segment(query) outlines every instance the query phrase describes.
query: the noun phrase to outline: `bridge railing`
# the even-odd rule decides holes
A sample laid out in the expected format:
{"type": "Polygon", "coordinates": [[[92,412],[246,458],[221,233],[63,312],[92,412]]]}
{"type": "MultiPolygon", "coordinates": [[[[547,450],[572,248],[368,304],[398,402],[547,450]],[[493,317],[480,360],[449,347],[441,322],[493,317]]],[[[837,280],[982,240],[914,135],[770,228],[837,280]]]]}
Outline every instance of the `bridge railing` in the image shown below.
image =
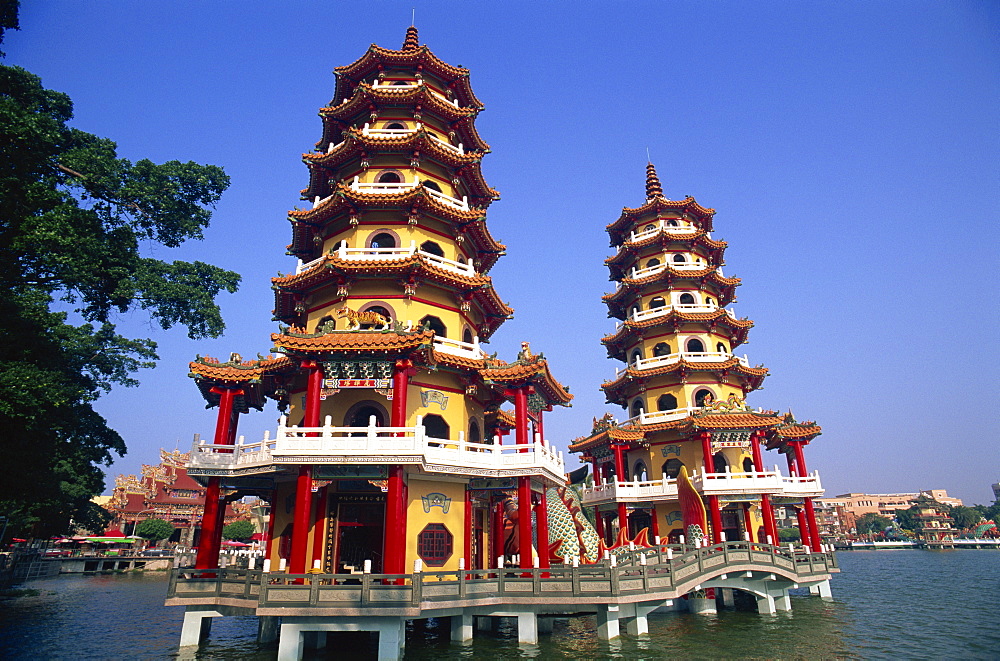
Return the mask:
{"type": "Polygon", "coordinates": [[[247,600],[258,607],[385,608],[492,598],[497,596],[596,601],[675,590],[679,586],[729,566],[752,567],[759,571],[783,570],[803,580],[828,574],[837,569],[834,553],[816,553],[751,542],[726,542],[698,548],[665,546],[628,550],[591,565],[528,569],[512,567],[477,570],[431,571],[402,574],[293,574],[255,570],[221,568],[208,570],[176,569],[171,573],[168,597],[183,599],[207,598],[247,600]]]}

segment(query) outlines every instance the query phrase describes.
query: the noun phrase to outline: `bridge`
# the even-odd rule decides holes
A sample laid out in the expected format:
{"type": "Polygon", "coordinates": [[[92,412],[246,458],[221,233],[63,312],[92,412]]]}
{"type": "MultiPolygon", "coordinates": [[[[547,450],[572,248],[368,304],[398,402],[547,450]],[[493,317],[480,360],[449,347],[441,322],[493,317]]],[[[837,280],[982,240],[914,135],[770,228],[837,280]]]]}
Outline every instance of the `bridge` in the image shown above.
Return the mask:
{"type": "Polygon", "coordinates": [[[278,661],[300,660],[307,637],[313,645],[323,645],[328,631],[379,631],[379,659],[400,659],[405,641],[405,620],[450,617],[453,641],[471,641],[476,618],[516,617],[520,642],[533,645],[551,618],[595,614],[598,620],[597,635],[604,640],[619,637],[622,623],[631,635],[648,634],[647,615],[655,610],[675,610],[684,605],[692,612],[715,612],[715,591],[721,591],[721,600],[731,605],[735,590],[754,596],[759,614],[791,609],[788,589],[808,586],[811,592],[830,599],[829,577],[840,570],[831,548],[820,551],[739,541],[697,547],[672,545],[616,550],[596,564],[527,569],[506,567],[484,570],[418,571],[408,574],[292,574],[243,568],[177,569],[172,570],[166,606],[186,606],[180,647],[196,645],[208,634],[212,617],[239,615],[259,616],[259,641],[279,640],[278,661]]]}

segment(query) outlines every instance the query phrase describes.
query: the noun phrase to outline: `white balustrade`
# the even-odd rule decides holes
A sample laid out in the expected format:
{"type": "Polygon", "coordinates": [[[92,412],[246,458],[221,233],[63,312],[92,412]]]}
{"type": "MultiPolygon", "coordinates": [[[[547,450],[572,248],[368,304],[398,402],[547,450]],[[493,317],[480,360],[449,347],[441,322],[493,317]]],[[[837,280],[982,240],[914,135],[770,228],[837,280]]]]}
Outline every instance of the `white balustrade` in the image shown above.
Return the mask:
{"type": "Polygon", "coordinates": [[[413,189],[420,183],[417,177],[412,183],[402,182],[361,182],[359,177],[355,176],[350,186],[353,191],[369,193],[398,193],[407,191],[413,189]]]}
{"type": "Polygon", "coordinates": [[[474,336],[472,344],[444,337],[435,337],[433,342],[434,350],[442,353],[479,360],[485,357],[486,353],[481,349],[478,335],[474,336]]]}
{"type": "MultiPolygon", "coordinates": [[[[765,494],[795,497],[815,497],[823,494],[818,472],[805,477],[783,476],[780,471],[700,473],[696,470],[690,475],[695,488],[704,495],[746,495],[765,494]]],[[[661,479],[645,481],[602,481],[582,490],[582,500],[585,505],[611,501],[637,502],[671,500],[677,498],[677,484],[675,478],[668,478],[664,475],[661,479]]]]}
{"type": "MultiPolygon", "coordinates": [[[[468,259],[465,263],[449,259],[417,249],[415,241],[411,241],[410,247],[386,248],[369,247],[365,248],[348,248],[342,243],[334,253],[339,259],[348,261],[385,260],[397,259],[401,257],[410,257],[416,254],[440,268],[466,276],[472,276],[476,274],[472,259],[468,259]]],[[[312,265],[319,260],[315,260],[306,266],[312,265]]]]}
{"type": "Polygon", "coordinates": [[[464,144],[460,143],[456,146],[444,140],[436,135],[437,134],[429,133],[427,134],[440,145],[456,152],[461,155],[464,155],[464,144]]]}
{"type": "Polygon", "coordinates": [[[389,82],[385,82],[380,80],[375,80],[372,86],[373,89],[398,90],[414,89],[423,85],[423,79],[418,79],[414,81],[405,81],[397,80],[389,82]]]}
{"type": "Polygon", "coordinates": [[[380,427],[373,416],[368,427],[334,427],[328,415],[325,425],[320,427],[287,426],[287,418],[282,416],[274,440],[266,433],[263,441],[247,445],[241,437],[236,445],[215,445],[196,440],[193,446],[189,466],[194,469],[203,468],[229,469],[251,465],[266,466],[283,457],[307,457],[327,463],[352,463],[359,455],[376,464],[380,455],[386,456],[386,463],[398,463],[401,456],[436,467],[425,466],[425,470],[439,470],[444,465],[449,473],[463,468],[501,471],[516,468],[529,468],[546,471],[555,479],[561,478],[565,472],[563,453],[539,441],[525,445],[502,445],[467,442],[462,432],[457,440],[428,437],[419,417],[414,427],[380,427]]]}
{"type": "MultiPolygon", "coordinates": [[[[748,356],[739,357],[727,352],[681,352],[647,358],[637,359],[630,367],[636,370],[644,370],[653,369],[677,363],[682,359],[688,362],[725,362],[736,358],[741,365],[749,367],[748,356]]],[[[616,378],[622,376],[629,367],[616,369],[616,378]]]]}
{"type": "MultiPolygon", "coordinates": [[[[649,229],[644,229],[638,232],[630,232],[629,237],[627,241],[631,243],[644,240],[660,232],[664,232],[670,234],[689,234],[698,231],[698,228],[688,224],[684,224],[675,226],[669,225],[667,220],[662,219],[657,222],[654,227],[649,229]]],[[[684,223],[684,221],[677,220],[676,222],[684,223]]]]}
{"type": "MultiPolygon", "coordinates": [[[[633,310],[628,317],[628,321],[639,322],[648,320],[667,315],[674,310],[684,313],[701,314],[712,313],[720,309],[719,306],[714,304],[670,304],[645,310],[633,310]]],[[[729,317],[736,319],[734,312],[731,310],[723,308],[729,317]]],[[[621,322],[616,322],[616,329],[621,327],[621,322]]]]}
{"type": "Polygon", "coordinates": [[[319,264],[324,260],[324,256],[322,256],[304,264],[300,258],[297,262],[296,274],[299,274],[303,272],[311,269],[319,264]]]}
{"type": "Polygon", "coordinates": [[[427,187],[427,192],[435,199],[445,204],[461,210],[469,210],[468,200],[467,196],[463,196],[461,200],[436,190],[427,187]]]}
{"type": "Polygon", "coordinates": [[[365,123],[362,129],[362,134],[369,137],[380,138],[393,138],[405,136],[413,134],[420,130],[422,126],[421,122],[417,122],[414,128],[401,128],[397,129],[389,128],[371,128],[370,123],[365,123]]]}

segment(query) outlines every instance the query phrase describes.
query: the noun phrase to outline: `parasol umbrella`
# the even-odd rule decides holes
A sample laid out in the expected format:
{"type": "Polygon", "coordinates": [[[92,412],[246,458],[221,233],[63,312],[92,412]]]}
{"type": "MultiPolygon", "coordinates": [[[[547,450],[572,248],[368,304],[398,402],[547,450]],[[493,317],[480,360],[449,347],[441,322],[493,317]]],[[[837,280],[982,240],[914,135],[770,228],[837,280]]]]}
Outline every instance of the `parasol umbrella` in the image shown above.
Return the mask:
{"type": "Polygon", "coordinates": [[[12,541],[16,543],[28,542],[27,541],[27,539],[19,538],[13,538],[12,541]]]}
{"type": "Polygon", "coordinates": [[[222,543],[223,546],[238,547],[246,547],[250,545],[248,544],[232,540],[228,540],[222,543]]]}

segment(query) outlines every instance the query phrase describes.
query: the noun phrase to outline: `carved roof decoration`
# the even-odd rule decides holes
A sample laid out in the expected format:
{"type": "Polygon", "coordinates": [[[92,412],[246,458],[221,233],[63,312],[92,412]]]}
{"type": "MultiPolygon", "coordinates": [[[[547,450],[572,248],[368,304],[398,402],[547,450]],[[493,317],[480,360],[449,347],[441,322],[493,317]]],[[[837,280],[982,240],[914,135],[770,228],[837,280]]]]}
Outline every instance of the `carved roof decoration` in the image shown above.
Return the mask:
{"type": "Polygon", "coordinates": [[[265,357],[258,355],[258,359],[244,361],[240,355],[233,353],[229,361],[223,362],[209,356],[197,356],[195,361],[189,363],[189,376],[193,378],[206,401],[209,408],[219,405],[220,394],[211,392],[213,388],[238,388],[244,391],[242,395],[237,395],[234,400],[234,409],[244,414],[251,408],[262,409],[268,397],[276,400],[275,392],[286,377],[294,371],[296,365],[285,356],[270,356],[265,357]]]}
{"type": "Polygon", "coordinates": [[[646,197],[648,201],[656,197],[663,197],[663,190],[654,166],[651,162],[648,162],[646,170],[646,197]]]}
{"type": "Polygon", "coordinates": [[[382,353],[392,357],[407,355],[419,348],[429,352],[435,332],[428,330],[406,331],[399,329],[392,329],[384,331],[374,330],[342,331],[307,333],[293,327],[282,328],[281,332],[272,334],[271,339],[274,344],[274,351],[301,358],[315,359],[319,356],[366,353],[382,353]]]}
{"type": "Polygon", "coordinates": [[[622,215],[614,222],[606,226],[612,245],[620,245],[634,228],[636,224],[647,221],[646,216],[653,215],[663,212],[676,212],[687,216],[701,228],[707,231],[712,231],[713,217],[716,210],[702,207],[693,197],[689,196],[682,200],[676,201],[668,200],[660,195],[649,200],[641,206],[636,208],[623,208],[622,215]]]}
{"type": "Polygon", "coordinates": [[[405,50],[392,50],[372,44],[367,52],[352,64],[335,68],[337,79],[336,89],[331,105],[337,105],[341,100],[350,96],[355,85],[362,80],[373,76],[382,70],[405,68],[432,75],[440,79],[451,89],[462,106],[483,109],[483,105],[476,97],[471,88],[468,69],[447,64],[435,56],[426,45],[411,48],[411,38],[408,32],[405,50]]]}
{"type": "Polygon", "coordinates": [[[661,284],[666,289],[673,288],[675,282],[692,281],[695,287],[703,290],[707,287],[713,288],[720,305],[725,306],[735,301],[735,288],[741,284],[741,278],[725,278],[718,275],[717,271],[708,268],[698,271],[676,271],[669,267],[657,273],[640,279],[623,278],[620,286],[613,292],[603,295],[602,299],[608,306],[610,315],[619,319],[623,319],[629,307],[634,305],[636,298],[641,294],[640,287],[644,288],[652,285],[661,284]]]}
{"type": "Polygon", "coordinates": [[[485,359],[483,368],[479,372],[485,383],[498,388],[517,387],[527,385],[534,386],[537,394],[541,395],[548,404],[568,405],[573,397],[565,386],[556,381],[549,370],[548,362],[541,353],[532,355],[529,349],[523,349],[516,361],[508,363],[493,356],[485,359]]]}
{"type": "MultiPolygon", "coordinates": [[[[708,260],[713,265],[721,265],[724,261],[724,252],[728,245],[726,241],[717,241],[710,238],[704,230],[692,228],[692,233],[681,235],[661,230],[636,242],[627,241],[621,244],[616,254],[604,260],[605,265],[611,268],[611,279],[617,280],[621,277],[622,271],[638,258],[639,254],[649,247],[658,246],[665,252],[670,252],[669,247],[674,244],[683,244],[687,250],[695,246],[703,247],[708,253],[708,260]]],[[[648,255],[642,259],[654,257],[658,255],[648,255]]]]}

